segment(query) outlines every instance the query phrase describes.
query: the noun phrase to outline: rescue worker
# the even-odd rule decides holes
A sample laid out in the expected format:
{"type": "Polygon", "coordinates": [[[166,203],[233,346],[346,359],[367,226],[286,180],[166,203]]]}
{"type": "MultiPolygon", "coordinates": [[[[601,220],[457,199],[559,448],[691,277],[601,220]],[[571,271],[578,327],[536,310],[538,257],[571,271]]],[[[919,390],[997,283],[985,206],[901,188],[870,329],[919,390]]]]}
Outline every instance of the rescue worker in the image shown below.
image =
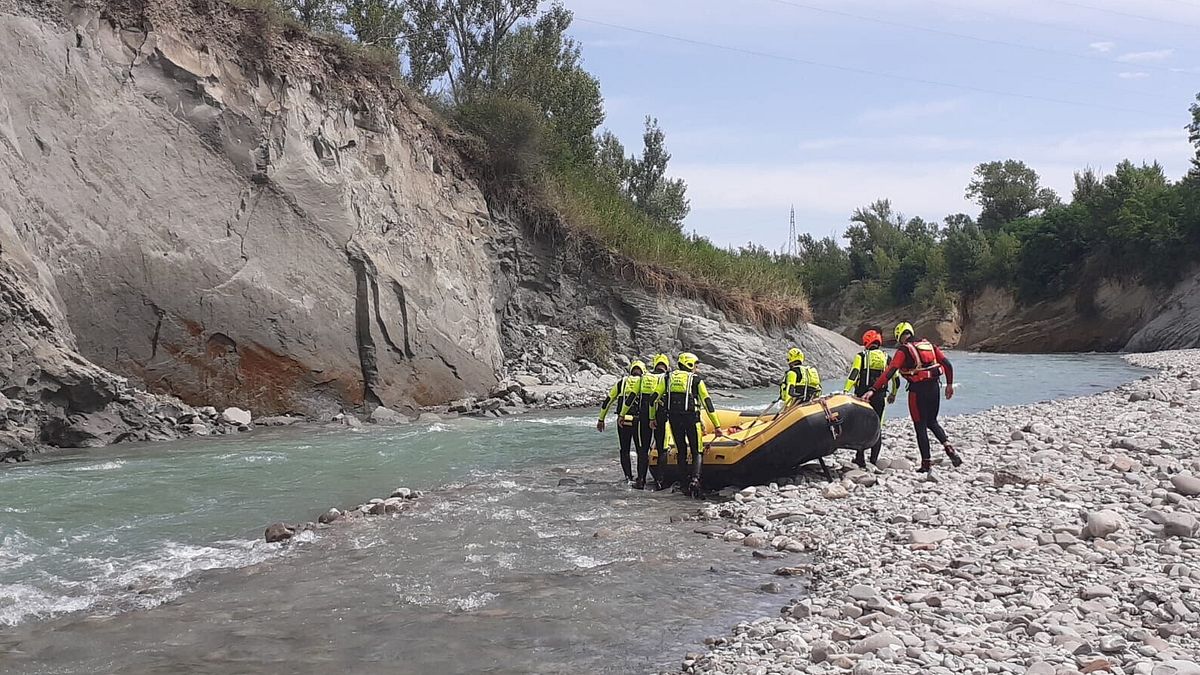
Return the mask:
{"type": "Polygon", "coordinates": [[[688,457],[690,452],[692,460],[691,477],[685,492],[697,497],[701,495],[701,479],[703,459],[703,450],[701,443],[700,408],[704,409],[714,427],[716,436],[724,436],[706,385],[696,372],[698,357],[690,352],[680,353],[677,359],[677,369],[669,374],[662,401],[678,453],[677,461],[683,477],[688,475],[688,457]]]}
{"type": "Polygon", "coordinates": [[[937,420],[940,406],[940,379],[944,372],[946,379],[945,397],[949,400],[954,396],[953,367],[942,351],[925,338],[915,339],[913,325],[903,321],[895,327],[895,333],[898,349],[886,368],[863,398],[869,402],[885,388],[890,378],[898,371],[908,382],[908,397],[910,414],[913,421],[922,461],[918,472],[930,473],[932,466],[928,433],[932,431],[943,447],[954,467],[961,466],[962,459],[950,443],[946,434],[937,420]]]}
{"type": "MultiPolygon", "coordinates": [[[[861,397],[870,390],[871,386],[887,368],[888,362],[887,355],[882,348],[883,338],[881,333],[873,329],[865,332],[862,337],[862,343],[864,350],[856,355],[844,387],[845,393],[861,397]]],[[[879,416],[881,424],[884,418],[884,411],[887,404],[894,403],[899,386],[899,373],[893,373],[890,382],[890,393],[885,399],[882,395],[873,397],[869,402],[879,416]]],[[[870,461],[873,465],[878,462],[882,444],[882,434],[871,449],[870,461]]],[[[861,468],[866,468],[865,451],[860,449],[856,454],[854,463],[861,468]]]]}
{"type": "Polygon", "coordinates": [[[639,454],[638,477],[634,484],[634,489],[643,489],[648,468],[649,449],[652,443],[659,453],[658,460],[660,467],[665,465],[666,457],[664,445],[666,426],[664,417],[658,403],[665,391],[667,374],[670,370],[670,360],[666,355],[661,353],[654,356],[651,362],[651,372],[642,377],[641,382],[637,422],[638,426],[639,454]],[[646,460],[644,469],[641,461],[644,456],[646,460]]]}
{"type": "Polygon", "coordinates": [[[614,384],[603,402],[596,428],[602,433],[606,428],[605,419],[610,409],[615,405],[618,416],[619,457],[626,481],[633,481],[630,453],[631,446],[638,447],[640,443],[635,444],[638,428],[635,422],[640,408],[640,396],[641,378],[645,371],[645,363],[635,360],[629,367],[629,374],[614,384]]]}
{"type": "Polygon", "coordinates": [[[796,404],[803,404],[821,396],[822,392],[820,377],[816,368],[804,365],[805,355],[800,349],[793,347],[787,351],[788,369],[780,386],[780,399],[786,407],[796,404]]]}

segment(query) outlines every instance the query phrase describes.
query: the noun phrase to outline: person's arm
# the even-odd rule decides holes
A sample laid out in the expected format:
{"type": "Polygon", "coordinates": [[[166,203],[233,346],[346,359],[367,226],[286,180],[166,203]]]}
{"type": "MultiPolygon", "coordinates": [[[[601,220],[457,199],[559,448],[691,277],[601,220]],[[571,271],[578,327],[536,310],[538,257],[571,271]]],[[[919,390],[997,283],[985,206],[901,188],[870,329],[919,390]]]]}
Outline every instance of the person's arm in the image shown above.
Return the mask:
{"type": "Polygon", "coordinates": [[[844,393],[852,393],[856,387],[862,369],[866,365],[862,363],[863,356],[861,353],[856,355],[852,365],[852,368],[848,376],[844,386],[844,393]]]}
{"type": "Polygon", "coordinates": [[[612,405],[617,399],[620,392],[622,381],[618,380],[612,387],[603,402],[599,415],[599,419],[597,423],[597,430],[603,431],[605,427],[605,419],[612,405]]]}
{"type": "Polygon", "coordinates": [[[785,376],[780,388],[779,400],[783,403],[785,407],[792,402],[792,390],[796,382],[796,373],[790,368],[786,371],[785,376]]]}
{"type": "Polygon", "coordinates": [[[954,397],[954,373],[952,364],[939,347],[935,345],[934,348],[936,359],[945,374],[946,380],[946,386],[945,395],[948,400],[954,397]]]}
{"type": "Polygon", "coordinates": [[[724,435],[720,425],[720,421],[715,412],[715,408],[712,402],[706,386],[702,379],[696,377],[697,383],[697,389],[696,393],[697,399],[701,402],[706,413],[713,425],[716,435],[720,436],[724,435]]]}
{"type": "Polygon", "coordinates": [[[900,377],[898,372],[894,372],[891,379],[890,388],[889,402],[894,402],[898,392],[900,384],[900,377]]]}
{"type": "Polygon", "coordinates": [[[657,378],[654,391],[652,395],[649,413],[650,425],[652,429],[656,429],[658,424],[658,419],[666,390],[666,375],[657,378]]]}
{"type": "Polygon", "coordinates": [[[814,367],[808,367],[808,373],[809,377],[807,378],[806,397],[810,400],[820,397],[823,393],[819,371],[814,367]]]}

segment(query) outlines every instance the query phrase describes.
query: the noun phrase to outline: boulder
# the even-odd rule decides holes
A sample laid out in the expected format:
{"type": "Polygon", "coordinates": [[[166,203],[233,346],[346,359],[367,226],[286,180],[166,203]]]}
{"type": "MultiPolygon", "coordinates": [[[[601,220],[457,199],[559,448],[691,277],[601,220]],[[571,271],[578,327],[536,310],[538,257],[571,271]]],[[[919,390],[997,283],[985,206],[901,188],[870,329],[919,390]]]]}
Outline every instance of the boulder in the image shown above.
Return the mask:
{"type": "Polygon", "coordinates": [[[903,647],[903,642],[893,634],[887,631],[883,631],[866,637],[853,645],[851,651],[856,654],[872,654],[886,647],[903,647]]]}
{"type": "Polygon", "coordinates": [[[264,532],[264,538],[267,543],[274,543],[287,541],[292,538],[295,532],[295,528],[289,525],[282,523],[274,523],[266,528],[264,532]]]}
{"type": "Polygon", "coordinates": [[[408,417],[396,411],[384,406],[377,406],[369,415],[369,421],[375,424],[387,425],[406,424],[411,421],[408,417]]]}
{"type": "Polygon", "coordinates": [[[1086,523],[1082,532],[1083,538],[1104,538],[1123,529],[1125,524],[1121,516],[1112,510],[1099,510],[1087,514],[1086,523]]]}
{"type": "Polygon", "coordinates": [[[330,508],[329,510],[319,516],[318,522],[324,524],[329,524],[339,519],[342,515],[341,511],[335,508],[330,508]]]}
{"type": "Polygon", "coordinates": [[[251,424],[252,416],[249,411],[235,407],[227,407],[221,414],[221,419],[227,423],[238,426],[247,426],[251,424]]]}
{"type": "Polygon", "coordinates": [[[1163,525],[1163,531],[1165,535],[1172,537],[1177,537],[1186,538],[1195,536],[1200,527],[1195,516],[1186,513],[1178,512],[1165,514],[1163,525]]]}
{"type": "Polygon", "coordinates": [[[1181,495],[1190,496],[1200,496],[1200,477],[1188,474],[1180,474],[1172,477],[1171,481],[1175,491],[1181,495]]]}
{"type": "Polygon", "coordinates": [[[910,532],[909,539],[910,543],[916,545],[935,545],[951,537],[950,532],[944,529],[931,529],[929,530],[914,530],[910,532]]]}
{"type": "Polygon", "coordinates": [[[845,487],[838,483],[831,483],[822,490],[822,496],[830,500],[835,500],[847,498],[849,496],[849,492],[845,487]]]}

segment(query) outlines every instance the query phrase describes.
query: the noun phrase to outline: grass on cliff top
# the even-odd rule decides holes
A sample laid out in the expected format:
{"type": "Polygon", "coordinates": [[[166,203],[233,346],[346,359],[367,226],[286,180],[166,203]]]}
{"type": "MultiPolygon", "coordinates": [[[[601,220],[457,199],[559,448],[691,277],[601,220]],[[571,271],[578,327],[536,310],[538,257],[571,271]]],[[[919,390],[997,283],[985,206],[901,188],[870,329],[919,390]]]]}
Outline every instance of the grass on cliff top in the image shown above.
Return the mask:
{"type": "Polygon", "coordinates": [[[635,207],[613,187],[602,182],[582,169],[550,170],[546,178],[548,197],[567,226],[593,238],[620,255],[644,266],[633,271],[634,280],[654,290],[676,292],[704,299],[721,309],[762,324],[789,325],[812,318],[807,297],[793,265],[778,261],[767,254],[723,249],[700,237],[694,237],[661,226],[635,207]]]}

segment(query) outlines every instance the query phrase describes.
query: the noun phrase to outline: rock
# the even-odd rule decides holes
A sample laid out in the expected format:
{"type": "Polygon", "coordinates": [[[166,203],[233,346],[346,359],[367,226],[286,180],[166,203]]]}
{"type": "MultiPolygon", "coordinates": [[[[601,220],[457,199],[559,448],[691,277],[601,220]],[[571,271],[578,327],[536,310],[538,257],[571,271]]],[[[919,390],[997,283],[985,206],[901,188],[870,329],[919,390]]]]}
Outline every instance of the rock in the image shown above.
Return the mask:
{"type": "Polygon", "coordinates": [[[903,647],[903,642],[890,632],[885,631],[870,635],[852,646],[851,651],[857,654],[867,654],[874,653],[886,647],[903,647]]]}
{"type": "Polygon", "coordinates": [[[857,584],[852,586],[847,593],[848,596],[856,600],[865,601],[879,596],[879,592],[875,589],[864,584],[857,584]]]}
{"type": "Polygon", "coordinates": [[[1170,659],[1156,665],[1151,671],[1151,675],[1200,675],[1200,666],[1194,661],[1175,659],[1170,659]]]}
{"type": "Polygon", "coordinates": [[[1172,485],[1177,493],[1187,496],[1200,496],[1200,477],[1186,474],[1179,474],[1171,478],[1172,485]]]}
{"type": "Polygon", "coordinates": [[[799,576],[809,574],[810,568],[803,566],[786,566],[782,567],[776,568],[773,573],[779,576],[799,576]]]}
{"type": "Polygon", "coordinates": [[[1163,523],[1163,531],[1166,536],[1186,538],[1191,537],[1196,535],[1198,530],[1198,522],[1196,517],[1186,513],[1176,512],[1165,515],[1163,523]]]}
{"type": "Polygon", "coordinates": [[[377,406],[370,414],[368,418],[371,423],[383,425],[397,425],[406,424],[411,421],[408,417],[394,410],[384,406],[377,406]]]}
{"type": "Polygon", "coordinates": [[[247,426],[251,424],[252,416],[249,411],[235,407],[227,407],[221,414],[221,419],[225,422],[237,426],[247,426]]]}
{"type": "Polygon", "coordinates": [[[1151,396],[1149,393],[1142,391],[1138,391],[1130,394],[1128,398],[1129,402],[1139,402],[1151,400],[1151,396]]]}
{"type": "Polygon", "coordinates": [[[913,463],[906,458],[902,457],[891,458],[889,465],[889,470],[904,472],[911,472],[914,468],[913,463]]]}
{"type": "Polygon", "coordinates": [[[942,529],[932,529],[930,530],[914,530],[909,533],[909,543],[916,545],[935,545],[951,537],[949,531],[942,529]]]}
{"type": "Polygon", "coordinates": [[[1098,598],[1105,598],[1113,596],[1113,591],[1108,587],[1100,585],[1092,585],[1084,588],[1080,593],[1080,597],[1086,600],[1090,600],[1098,598]]]}
{"type": "Polygon", "coordinates": [[[845,487],[838,483],[831,483],[822,490],[822,496],[829,500],[835,500],[847,498],[850,494],[845,487]]]}
{"type": "Polygon", "coordinates": [[[1125,525],[1124,521],[1119,514],[1110,510],[1101,510],[1088,513],[1085,526],[1082,533],[1085,538],[1104,538],[1123,529],[1125,525]]]}
{"type": "Polygon", "coordinates": [[[264,536],[266,543],[273,543],[282,542],[292,538],[295,531],[294,527],[281,523],[275,523],[265,528],[264,536]]]}
{"type": "MultiPolygon", "coordinates": [[[[726,531],[726,527],[719,525],[703,525],[693,529],[693,533],[711,536],[723,536],[726,531]]],[[[576,481],[573,479],[562,479],[560,482],[561,485],[562,480],[570,480],[573,485],[576,481]]]]}
{"type": "Polygon", "coordinates": [[[1020,430],[1013,430],[1010,435],[1011,440],[1016,441],[1021,441],[1025,439],[1024,433],[1020,430]]]}
{"type": "Polygon", "coordinates": [[[1103,658],[1090,660],[1087,663],[1082,665],[1080,672],[1084,674],[1100,672],[1110,672],[1113,670],[1114,664],[1107,659],[1103,658]]]}
{"type": "Polygon", "coordinates": [[[273,416],[256,419],[255,426],[276,427],[288,426],[304,422],[305,418],[292,416],[273,416]]]}
{"type": "Polygon", "coordinates": [[[760,585],[759,590],[767,593],[778,594],[783,592],[783,588],[778,582],[771,582],[760,585]]]}
{"type": "Polygon", "coordinates": [[[611,539],[616,537],[616,532],[609,528],[601,528],[592,534],[593,538],[602,539],[611,539]]]}
{"type": "Polygon", "coordinates": [[[770,537],[767,533],[761,532],[755,532],[745,536],[742,540],[742,545],[745,546],[755,548],[763,548],[769,545],[770,537]]]}
{"type": "Polygon", "coordinates": [[[330,508],[329,510],[319,516],[318,522],[324,524],[329,524],[334,522],[342,516],[342,512],[335,508],[330,508]]]}
{"type": "Polygon", "coordinates": [[[1039,661],[1032,664],[1025,670],[1024,675],[1055,675],[1057,671],[1054,665],[1045,661],[1039,661]]]}

